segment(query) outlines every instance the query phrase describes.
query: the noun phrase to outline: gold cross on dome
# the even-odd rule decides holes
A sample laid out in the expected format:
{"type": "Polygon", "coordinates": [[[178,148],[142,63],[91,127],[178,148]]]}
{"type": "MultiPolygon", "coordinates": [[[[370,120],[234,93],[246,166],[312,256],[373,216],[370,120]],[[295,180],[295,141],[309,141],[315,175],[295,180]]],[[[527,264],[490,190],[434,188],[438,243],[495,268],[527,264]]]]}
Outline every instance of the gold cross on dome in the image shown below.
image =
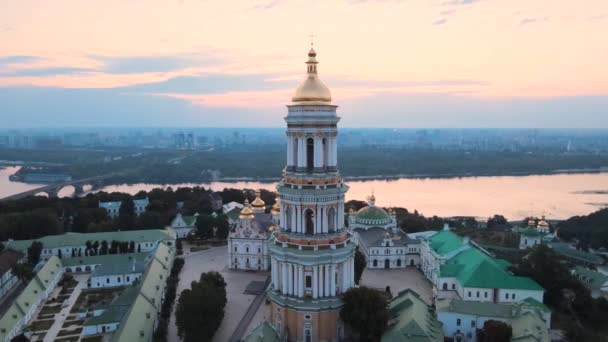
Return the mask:
{"type": "Polygon", "coordinates": [[[309,36],[311,39],[311,48],[314,44],[314,38],[315,36],[312,32],[309,36]]]}

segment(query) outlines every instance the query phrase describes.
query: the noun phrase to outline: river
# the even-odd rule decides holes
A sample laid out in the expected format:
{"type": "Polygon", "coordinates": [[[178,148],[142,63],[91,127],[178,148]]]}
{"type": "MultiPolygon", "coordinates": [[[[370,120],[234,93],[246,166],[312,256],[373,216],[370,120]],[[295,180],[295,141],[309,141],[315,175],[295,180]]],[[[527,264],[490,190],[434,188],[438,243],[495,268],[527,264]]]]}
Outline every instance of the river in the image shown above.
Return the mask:
{"type": "MultiPolygon", "coordinates": [[[[451,178],[405,178],[387,181],[383,180],[349,181],[350,189],[347,194],[347,200],[355,199],[364,200],[373,190],[378,206],[395,206],[415,209],[427,216],[473,216],[484,218],[494,214],[501,214],[512,220],[518,220],[528,216],[539,216],[544,215],[552,219],[563,219],[576,215],[583,215],[608,206],[608,173],[590,173],[584,174],[531,175],[525,176],[494,176],[451,178]]],[[[245,182],[214,182],[212,183],[189,183],[165,185],[151,184],[111,185],[100,189],[109,192],[118,191],[134,194],[142,190],[148,191],[154,188],[163,187],[203,186],[218,191],[226,187],[275,190],[275,183],[245,182]]],[[[18,169],[10,167],[0,170],[0,198],[38,187],[39,185],[9,182],[7,177],[18,169]]],[[[67,188],[60,191],[60,196],[71,196],[74,189],[67,188]]]]}

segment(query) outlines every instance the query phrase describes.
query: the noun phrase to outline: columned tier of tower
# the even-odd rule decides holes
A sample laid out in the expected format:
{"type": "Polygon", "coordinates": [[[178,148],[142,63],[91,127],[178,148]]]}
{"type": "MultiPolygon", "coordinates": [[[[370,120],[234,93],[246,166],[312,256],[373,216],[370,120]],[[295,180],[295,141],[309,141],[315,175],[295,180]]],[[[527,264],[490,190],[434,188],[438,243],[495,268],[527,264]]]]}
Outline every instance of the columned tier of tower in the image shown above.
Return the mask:
{"type": "Polygon", "coordinates": [[[286,174],[292,174],[299,176],[312,173],[316,174],[337,173],[337,124],[340,119],[336,114],[337,106],[329,105],[288,105],[289,112],[285,120],[287,124],[287,157],[286,174]]]}
{"type": "Polygon", "coordinates": [[[322,235],[333,234],[339,232],[344,231],[344,193],[349,189],[344,183],[319,185],[314,186],[310,185],[293,185],[280,183],[277,187],[280,198],[280,227],[282,232],[288,232],[306,237],[319,237],[322,235]]]}

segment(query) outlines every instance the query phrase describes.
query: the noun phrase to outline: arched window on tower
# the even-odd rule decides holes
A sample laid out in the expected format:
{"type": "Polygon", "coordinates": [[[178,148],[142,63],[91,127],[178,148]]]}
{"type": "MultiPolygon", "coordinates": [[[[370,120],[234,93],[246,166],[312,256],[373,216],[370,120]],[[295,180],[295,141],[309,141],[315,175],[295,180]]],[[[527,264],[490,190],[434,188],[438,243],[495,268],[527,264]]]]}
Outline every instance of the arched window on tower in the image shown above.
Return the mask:
{"type": "Polygon", "coordinates": [[[312,209],[306,209],[305,214],[305,233],[306,235],[310,235],[314,234],[314,213],[312,209]]]}
{"type": "Polygon", "coordinates": [[[336,212],[334,208],[332,206],[328,211],[327,216],[328,214],[328,231],[330,232],[334,232],[336,229],[336,212]]]}
{"type": "Polygon", "coordinates": [[[306,141],[306,162],[307,160],[306,166],[308,171],[312,171],[314,167],[314,142],[313,138],[308,138],[306,141]]]}

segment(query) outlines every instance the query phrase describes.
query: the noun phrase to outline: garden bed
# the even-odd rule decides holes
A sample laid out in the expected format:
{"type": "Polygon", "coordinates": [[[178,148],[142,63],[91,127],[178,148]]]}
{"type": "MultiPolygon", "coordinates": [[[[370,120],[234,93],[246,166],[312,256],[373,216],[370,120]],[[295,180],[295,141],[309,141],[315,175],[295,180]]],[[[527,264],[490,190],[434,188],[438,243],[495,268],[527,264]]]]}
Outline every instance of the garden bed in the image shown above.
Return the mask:
{"type": "Polygon", "coordinates": [[[31,323],[29,328],[33,331],[45,331],[49,329],[53,324],[55,320],[49,319],[45,320],[37,320],[31,323]]]}

